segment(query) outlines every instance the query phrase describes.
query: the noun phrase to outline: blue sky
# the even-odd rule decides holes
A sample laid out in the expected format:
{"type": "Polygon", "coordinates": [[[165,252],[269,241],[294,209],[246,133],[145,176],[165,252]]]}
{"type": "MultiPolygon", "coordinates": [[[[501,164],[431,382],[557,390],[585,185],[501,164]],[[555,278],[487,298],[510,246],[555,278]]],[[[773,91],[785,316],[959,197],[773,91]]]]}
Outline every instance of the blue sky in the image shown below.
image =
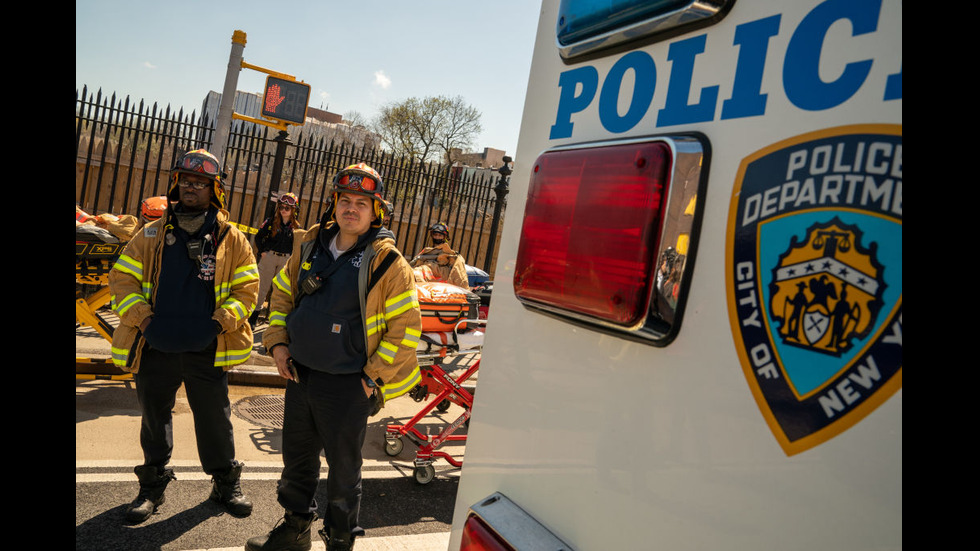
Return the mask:
{"type": "MultiPolygon", "coordinates": [[[[497,0],[486,2],[463,0],[391,0],[213,1],[76,0],[76,88],[102,89],[104,93],[197,112],[209,90],[222,92],[235,29],[246,32],[247,42],[243,52],[244,62],[292,75],[312,86],[310,105],[340,114],[354,110],[371,119],[382,104],[414,97],[459,95],[482,113],[483,132],[476,141],[475,150],[490,147],[515,154],[539,9],[538,0],[497,0]]],[[[238,89],[261,94],[267,74],[244,68],[239,75],[238,89]]]]}

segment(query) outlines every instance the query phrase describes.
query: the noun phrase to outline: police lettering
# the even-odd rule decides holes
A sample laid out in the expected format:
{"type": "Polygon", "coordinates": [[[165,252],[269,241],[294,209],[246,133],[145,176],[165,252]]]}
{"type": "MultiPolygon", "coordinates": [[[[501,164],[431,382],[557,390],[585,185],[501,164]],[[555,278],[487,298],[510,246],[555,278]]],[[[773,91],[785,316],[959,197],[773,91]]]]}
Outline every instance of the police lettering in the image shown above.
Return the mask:
{"type": "Polygon", "coordinates": [[[877,210],[887,215],[902,217],[902,145],[885,142],[858,142],[854,144],[839,143],[832,145],[809,146],[790,153],[786,170],[787,182],[746,198],[741,221],[744,226],[790,210],[820,206],[852,206],[870,210],[877,210]]]}
{"type": "Polygon", "coordinates": [[[736,267],[736,287],[741,296],[738,300],[740,306],[747,306],[751,308],[751,313],[748,317],[742,316],[742,322],[743,326],[762,327],[759,317],[758,302],[755,289],[754,274],[754,265],[750,262],[740,262],[736,267]]]}
{"type": "MultiPolygon", "coordinates": [[[[829,419],[845,411],[859,402],[861,398],[871,394],[877,386],[883,382],[882,374],[879,370],[873,355],[869,354],[866,359],[858,363],[818,398],[818,402],[824,414],[829,419]]],[[[890,333],[885,335],[881,342],[886,345],[902,347],[902,318],[901,313],[890,327],[890,333]]]]}
{"type": "MultiPolygon", "coordinates": [[[[824,81],[820,75],[821,55],[828,31],[837,21],[847,21],[854,37],[877,32],[882,0],[827,0],[810,11],[793,31],[783,57],[782,86],[788,101],[801,110],[816,111],[834,108],[851,98],[867,83],[874,59],[856,59],[834,68],[840,75],[833,81],[824,81]]],[[[598,93],[598,118],[605,130],[614,133],[625,133],[637,126],[650,109],[656,95],[657,66],[655,60],[643,50],[626,53],[613,64],[600,85],[598,72],[595,67],[587,65],[561,72],[558,83],[560,90],[555,122],[550,131],[550,139],[572,138],[574,128],[573,115],[583,112],[592,105],[598,93]],[[620,113],[620,96],[629,99],[625,111],[620,113]],[[631,82],[632,90],[625,86],[631,82]]],[[[722,120],[764,115],[768,99],[762,88],[770,40],[779,34],[780,14],[737,26],[732,42],[739,50],[730,98],[723,102],[720,116],[722,120]]],[[[663,108],[657,112],[656,128],[715,120],[721,86],[715,85],[692,90],[696,61],[706,48],[706,34],[670,43],[667,59],[671,66],[663,108]]],[[[902,67],[899,59],[898,67],[891,67],[880,96],[884,101],[902,100],[902,67]]]]}
{"type": "Polygon", "coordinates": [[[869,355],[865,362],[859,364],[844,377],[840,378],[829,390],[817,399],[827,418],[831,418],[854,405],[863,397],[862,390],[869,392],[881,381],[882,377],[873,357],[869,355]]]}

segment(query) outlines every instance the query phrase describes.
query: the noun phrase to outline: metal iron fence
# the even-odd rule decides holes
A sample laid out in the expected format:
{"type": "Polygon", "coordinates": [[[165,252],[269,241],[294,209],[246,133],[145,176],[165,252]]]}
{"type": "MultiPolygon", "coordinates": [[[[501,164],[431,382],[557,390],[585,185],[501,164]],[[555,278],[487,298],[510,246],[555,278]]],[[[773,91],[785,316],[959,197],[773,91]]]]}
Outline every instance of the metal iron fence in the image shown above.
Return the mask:
{"type": "MultiPolygon", "coordinates": [[[[399,249],[409,258],[426,246],[427,228],[438,220],[452,228],[451,244],[469,263],[493,275],[507,190],[506,179],[498,172],[431,164],[394,156],[375,148],[357,147],[347,141],[329,140],[314,133],[296,132],[295,144],[283,133],[252,123],[233,126],[225,152],[227,210],[243,231],[253,233],[272,212],[272,202],[280,193],[291,192],[301,198],[300,221],[305,229],[318,222],[326,206],[331,178],[338,169],[363,161],[379,171],[386,185],[385,198],[394,204],[394,215],[389,227],[395,234],[399,249]],[[279,182],[272,181],[276,150],[285,147],[279,182]]],[[[109,213],[139,215],[140,204],[144,198],[165,195],[171,166],[182,153],[197,148],[209,149],[214,135],[214,123],[202,114],[177,112],[132,101],[87,91],[76,92],[76,204],[91,214],[109,213]]]]}

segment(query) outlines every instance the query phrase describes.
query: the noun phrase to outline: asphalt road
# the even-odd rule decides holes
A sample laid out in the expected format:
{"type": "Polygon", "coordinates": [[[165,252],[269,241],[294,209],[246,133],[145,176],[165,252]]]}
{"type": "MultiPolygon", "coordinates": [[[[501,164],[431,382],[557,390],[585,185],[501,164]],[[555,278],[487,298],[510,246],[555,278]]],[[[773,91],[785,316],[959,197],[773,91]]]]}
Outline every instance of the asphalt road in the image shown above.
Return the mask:
{"type": "MultiPolygon", "coordinates": [[[[167,487],[166,501],[150,519],[140,525],[128,525],[124,519],[125,508],[139,490],[132,468],[143,461],[138,442],[140,416],[133,381],[76,378],[76,550],[205,550],[242,549],[247,538],[268,532],[282,516],[282,509],[276,501],[276,485],[281,469],[281,412],[283,388],[275,386],[230,385],[237,458],[245,463],[242,487],[255,506],[251,516],[237,519],[218,504],[208,500],[210,480],[199,467],[190,409],[181,389],[174,410],[174,452],[172,464],[178,479],[167,487]]],[[[416,445],[405,438],[403,450],[394,458],[385,454],[385,426],[406,423],[435,397],[419,402],[406,395],[392,401],[376,416],[369,419],[368,435],[364,446],[363,497],[360,519],[368,534],[357,541],[356,550],[447,550],[460,469],[439,458],[435,462],[435,479],[422,485],[413,476],[416,445]]],[[[109,345],[92,330],[83,326],[76,328],[76,357],[101,357],[109,345]]],[[[464,413],[462,408],[453,404],[445,413],[431,412],[415,426],[423,433],[437,434],[464,413]]],[[[446,442],[439,449],[462,461],[466,442],[446,442]]],[[[257,354],[247,369],[265,373],[273,370],[257,354]]],[[[453,366],[462,369],[471,358],[460,357],[453,366]]],[[[321,541],[315,540],[313,550],[324,549],[321,541]]],[[[317,501],[325,503],[322,486],[317,501]]],[[[466,435],[465,425],[453,434],[466,435]]],[[[322,477],[328,472],[324,461],[322,477]]]]}

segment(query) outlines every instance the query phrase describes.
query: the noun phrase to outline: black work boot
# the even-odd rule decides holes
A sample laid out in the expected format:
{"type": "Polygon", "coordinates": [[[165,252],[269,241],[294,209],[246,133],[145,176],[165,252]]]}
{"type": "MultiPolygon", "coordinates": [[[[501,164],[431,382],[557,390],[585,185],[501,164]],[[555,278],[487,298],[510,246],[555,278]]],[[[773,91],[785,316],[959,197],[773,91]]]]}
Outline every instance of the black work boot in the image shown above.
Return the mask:
{"type": "Polygon", "coordinates": [[[141,523],[154,513],[159,506],[165,502],[164,492],[170,481],[176,479],[173,470],[169,468],[159,468],[147,465],[142,465],[134,467],[134,472],[138,478],[140,486],[139,494],[129,505],[126,512],[126,520],[131,523],[141,523]]]}
{"type": "Polygon", "coordinates": [[[251,514],[253,505],[243,494],[240,483],[240,476],[244,463],[236,461],[233,467],[223,474],[213,474],[212,479],[212,491],[209,498],[224,505],[232,515],[243,517],[251,514]]]}
{"type": "Polygon", "coordinates": [[[248,539],[245,547],[245,551],[308,551],[312,548],[311,531],[312,524],[318,518],[314,512],[304,515],[292,512],[287,510],[284,516],[270,533],[248,539]]]}
{"type": "Polygon", "coordinates": [[[326,529],[322,529],[318,533],[323,540],[327,551],[353,551],[355,536],[349,532],[343,533],[330,529],[328,534],[326,529]]]}

